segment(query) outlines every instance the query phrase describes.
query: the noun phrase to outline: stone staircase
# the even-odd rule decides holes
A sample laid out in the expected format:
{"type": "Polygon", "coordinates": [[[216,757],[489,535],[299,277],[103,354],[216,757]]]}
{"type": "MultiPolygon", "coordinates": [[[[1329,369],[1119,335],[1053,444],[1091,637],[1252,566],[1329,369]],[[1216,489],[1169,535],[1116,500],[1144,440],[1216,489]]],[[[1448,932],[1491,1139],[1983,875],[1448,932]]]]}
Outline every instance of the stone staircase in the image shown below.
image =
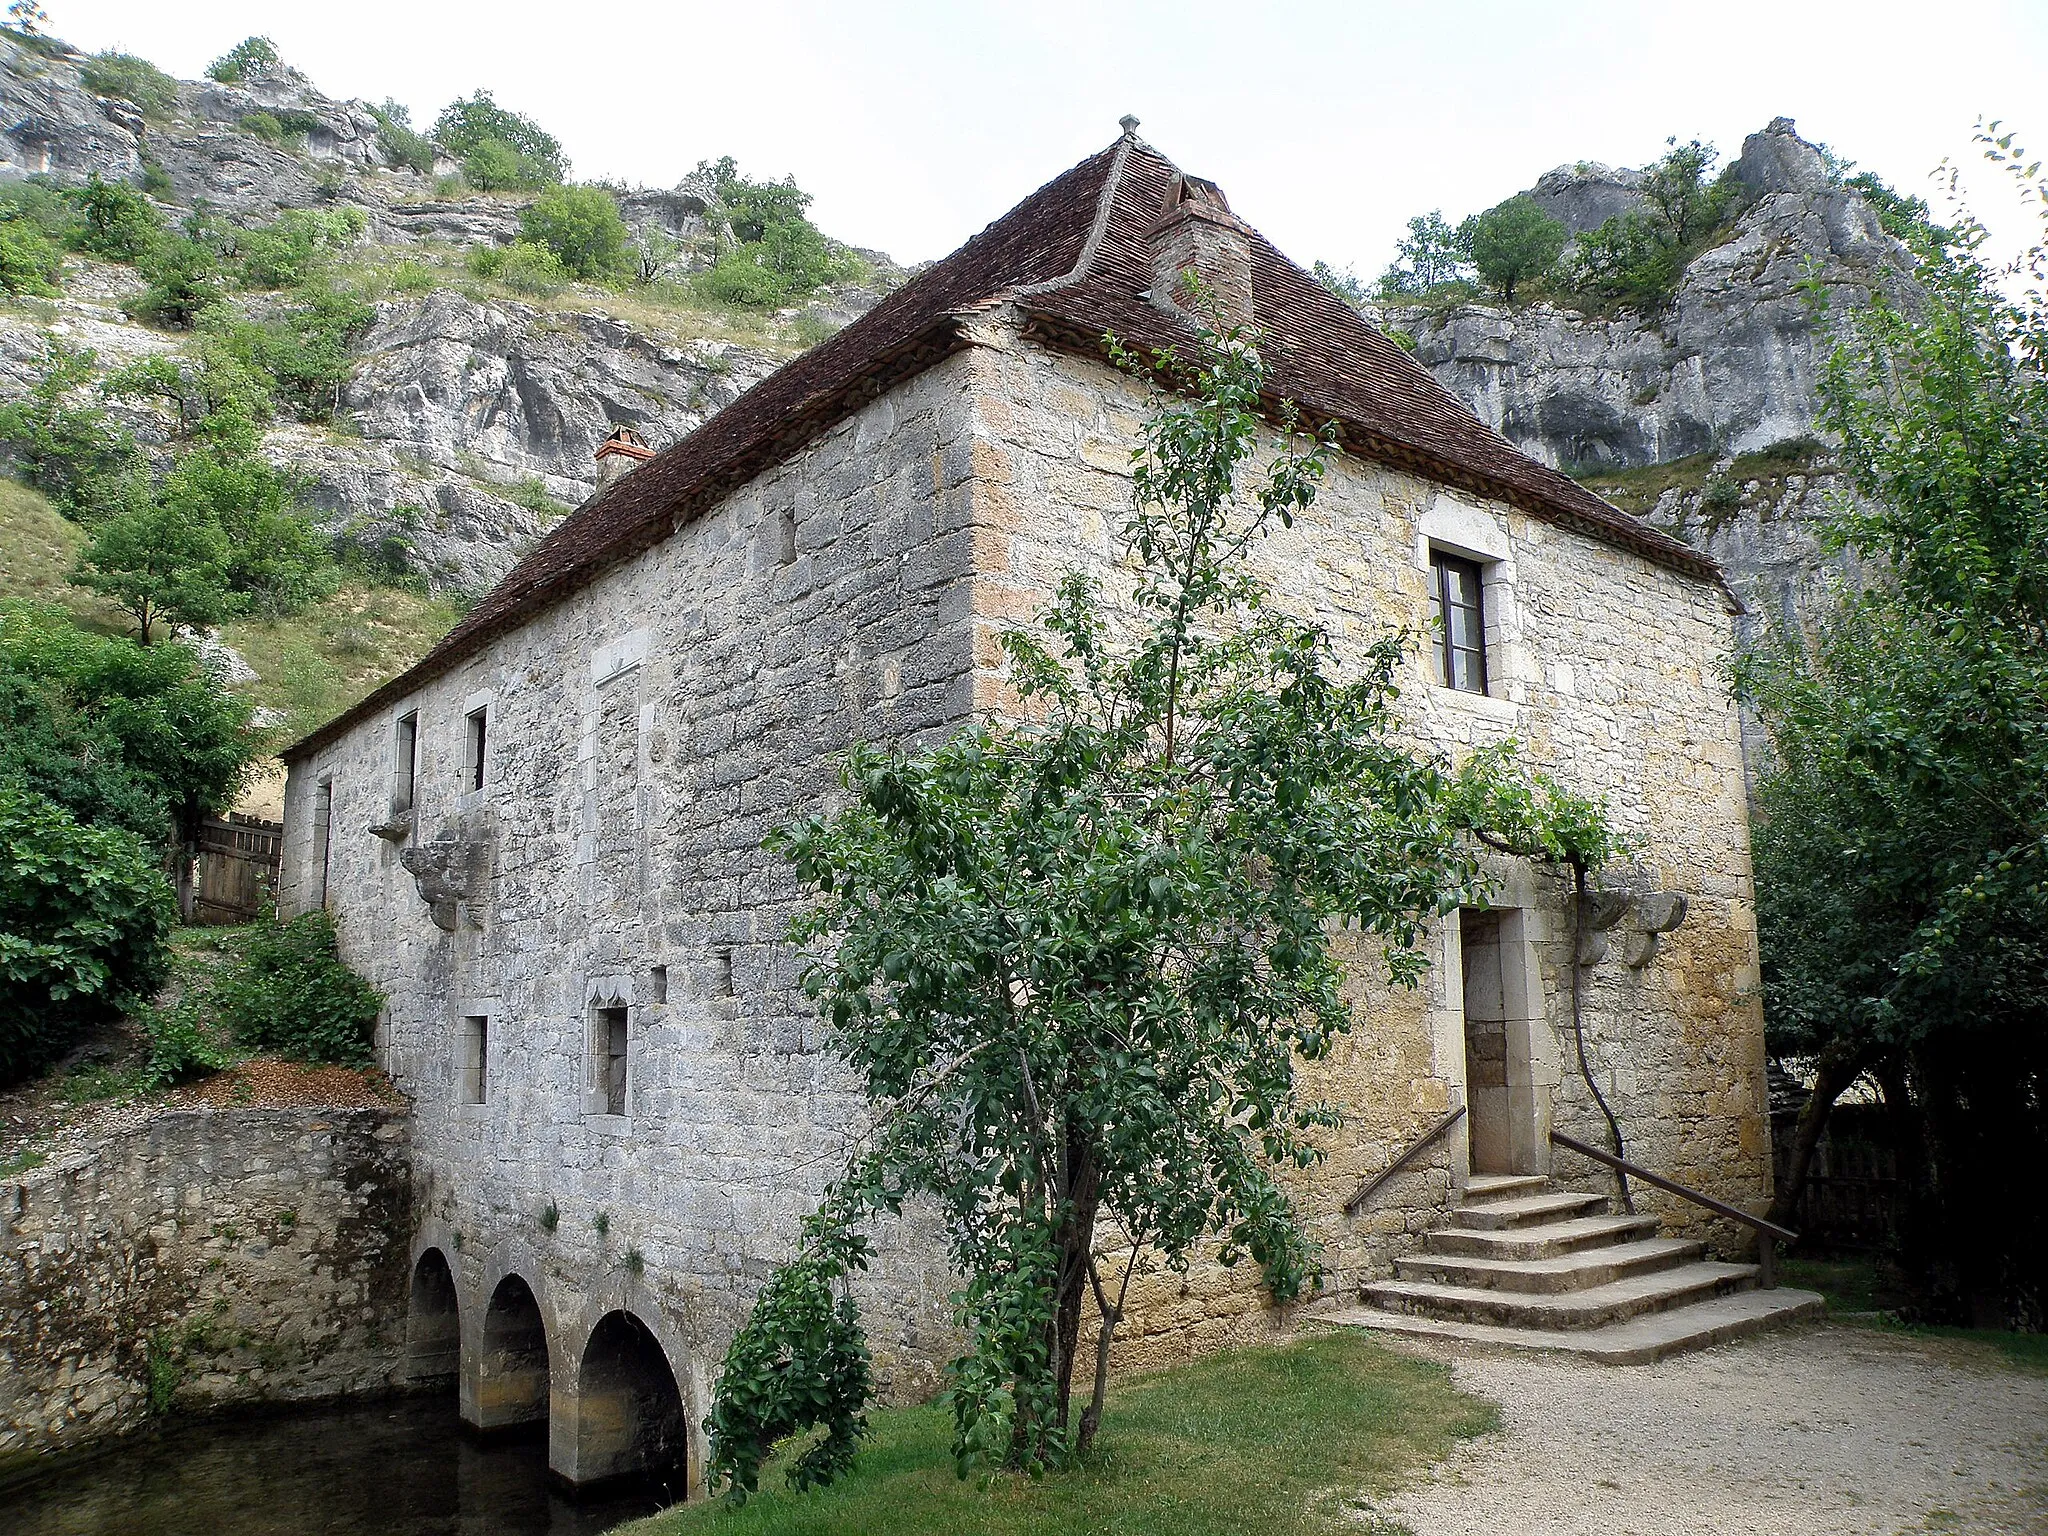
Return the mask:
{"type": "Polygon", "coordinates": [[[1474,1175],[1447,1223],[1425,1234],[1422,1251],[1396,1261],[1397,1278],[1366,1283],[1361,1305],[1324,1313],[1322,1320],[1400,1333],[1565,1352],[1611,1363],[1637,1363],[1755,1332],[1822,1309],[1822,1297],[1807,1291],[1756,1288],[1757,1265],[1708,1261],[1699,1242],[1659,1236],[1655,1217],[1609,1214],[1609,1197],[1556,1189],[1542,1176],[1474,1175]]]}

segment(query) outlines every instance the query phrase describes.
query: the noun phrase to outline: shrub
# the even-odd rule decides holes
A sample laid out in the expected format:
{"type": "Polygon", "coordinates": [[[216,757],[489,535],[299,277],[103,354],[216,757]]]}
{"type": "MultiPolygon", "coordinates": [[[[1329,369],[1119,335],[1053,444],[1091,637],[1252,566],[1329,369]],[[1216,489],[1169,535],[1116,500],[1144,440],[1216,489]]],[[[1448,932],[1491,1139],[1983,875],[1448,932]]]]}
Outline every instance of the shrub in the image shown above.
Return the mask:
{"type": "Polygon", "coordinates": [[[268,111],[257,111],[245,114],[239,120],[238,125],[242,131],[272,144],[278,144],[283,141],[286,131],[280,119],[268,111]]]}
{"type": "Polygon", "coordinates": [[[306,421],[330,420],[351,371],[350,343],[375,320],[375,308],[352,291],[332,287],[302,294],[305,301],[266,321],[224,321],[216,332],[224,349],[246,367],[270,381],[276,403],[306,421]]]}
{"type": "Polygon", "coordinates": [[[560,293],[572,276],[550,249],[522,240],[503,250],[494,275],[514,292],[530,298],[550,299],[560,293]]]}
{"type": "Polygon", "coordinates": [[[485,191],[530,190],[546,186],[553,179],[544,166],[502,140],[486,138],[463,158],[463,176],[468,186],[485,191]]]}
{"type": "Polygon", "coordinates": [[[57,1057],[85,1027],[146,996],[167,974],[167,938],[174,914],[173,895],[144,840],[122,827],[84,825],[55,803],[14,783],[0,782],[0,1085],[12,1085],[57,1057]]]}
{"type": "Polygon", "coordinates": [[[248,286],[273,289],[301,286],[311,275],[317,263],[326,253],[347,248],[362,236],[368,225],[362,210],[353,207],[331,211],[287,210],[267,226],[246,233],[239,242],[241,280],[248,286]]]}
{"type": "Polygon", "coordinates": [[[84,223],[76,202],[66,191],[39,176],[25,181],[0,186],[0,211],[5,217],[21,219],[34,223],[54,244],[68,249],[75,246],[84,223]]]}
{"type": "Polygon", "coordinates": [[[521,213],[522,240],[549,249],[569,272],[590,280],[623,279],[636,270],[629,235],[613,195],[603,187],[558,185],[547,190],[521,213]]]}
{"type": "Polygon", "coordinates": [[[250,926],[241,940],[240,953],[222,969],[210,992],[214,1015],[240,1044],[302,1061],[359,1065],[371,1062],[373,1033],[383,996],[340,961],[333,924],[325,910],[314,910],[283,923],[272,912],[250,926]]]}
{"type": "Polygon", "coordinates": [[[698,174],[713,183],[733,239],[710,269],[696,277],[695,286],[700,295],[719,303],[758,308],[777,307],[803,297],[826,283],[855,280],[865,272],[865,265],[853,253],[835,248],[806,217],[811,200],[790,178],[778,183],[755,181],[740,174],[728,156],[715,164],[699,165],[698,174]]]}
{"type": "Polygon", "coordinates": [[[105,51],[88,60],[81,70],[81,82],[87,91],[102,97],[125,100],[153,116],[169,116],[178,106],[178,86],[174,78],[140,57],[116,51],[105,51]]]}
{"type": "Polygon", "coordinates": [[[27,481],[50,496],[68,517],[87,520],[120,503],[141,462],[133,440],[97,405],[74,405],[72,396],[93,379],[94,354],[53,342],[47,367],[27,396],[0,406],[0,444],[6,444],[27,481]]]}
{"type": "Polygon", "coordinates": [[[149,1088],[168,1087],[214,1074],[233,1064],[235,1055],[206,1024],[203,997],[190,992],[171,1007],[145,1007],[137,1013],[148,1046],[148,1060],[142,1074],[142,1086],[149,1088]]]}
{"type": "Polygon", "coordinates": [[[387,99],[383,104],[370,109],[379,124],[378,146],[392,163],[423,175],[432,173],[436,154],[432,141],[412,128],[409,109],[395,100],[387,99]]]}
{"type": "Polygon", "coordinates": [[[220,82],[232,84],[269,78],[294,77],[297,73],[284,63],[274,43],[266,36],[251,36],[206,68],[208,77],[220,82]]]}
{"type": "Polygon", "coordinates": [[[145,155],[142,161],[141,190],[149,197],[168,200],[176,189],[168,172],[159,161],[145,155]]]}
{"type": "Polygon", "coordinates": [[[61,253],[35,222],[23,218],[0,219],[0,286],[11,296],[49,296],[57,293],[62,263],[61,253]]]}
{"type": "Polygon", "coordinates": [[[139,193],[121,183],[105,181],[95,172],[85,185],[67,193],[83,218],[72,243],[81,251],[115,261],[135,263],[147,256],[163,238],[162,220],[154,207],[139,193]]]}
{"type": "Polygon", "coordinates": [[[526,184],[537,185],[563,180],[568,169],[558,141],[539,127],[533,119],[499,106],[488,91],[478,90],[471,98],[454,101],[438,116],[432,136],[456,157],[466,160],[487,141],[509,148],[515,158],[527,162],[529,174],[538,179],[526,184]]]}
{"type": "Polygon", "coordinates": [[[161,241],[138,266],[148,283],[142,294],[129,305],[132,314],[172,329],[191,329],[225,302],[229,275],[219,255],[211,245],[184,235],[161,241]]]}

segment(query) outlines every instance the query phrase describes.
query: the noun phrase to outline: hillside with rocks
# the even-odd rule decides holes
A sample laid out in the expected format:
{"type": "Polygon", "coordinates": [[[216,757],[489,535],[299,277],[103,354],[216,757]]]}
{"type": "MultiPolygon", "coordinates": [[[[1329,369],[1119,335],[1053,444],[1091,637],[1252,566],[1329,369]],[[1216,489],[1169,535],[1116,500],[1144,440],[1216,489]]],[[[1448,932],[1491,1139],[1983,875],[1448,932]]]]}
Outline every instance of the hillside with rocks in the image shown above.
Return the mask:
{"type": "MultiPolygon", "coordinates": [[[[1820,426],[1819,375],[1831,348],[1830,315],[1850,312],[1878,291],[1909,310],[1915,302],[1914,257],[1884,226],[1871,197],[1850,184],[1822,148],[1799,137],[1791,119],[1779,118],[1748,139],[1723,176],[1739,209],[1687,263],[1667,301],[1607,310],[1551,294],[1515,304],[1469,297],[1449,304],[1389,300],[1380,315],[1442,383],[1524,452],[1579,478],[1615,503],[1704,547],[1720,561],[1753,611],[1796,612],[1804,588],[1825,565],[1811,533],[1813,520],[1843,488],[1820,426]]],[[[1523,195],[1561,222],[1572,242],[1646,207],[1645,172],[1585,164],[1550,171],[1523,195]]]]}
{"type": "MultiPolygon", "coordinates": [[[[574,280],[523,291],[490,275],[476,253],[513,247],[534,192],[480,192],[463,185],[461,161],[417,135],[394,151],[390,120],[362,101],[334,101],[292,67],[252,71],[239,81],[173,81],[142,103],[112,91],[92,59],[50,40],[0,31],[0,182],[77,188],[95,177],[144,190],[169,227],[203,218],[232,237],[296,212],[342,217],[353,234],[329,259],[332,283],[370,305],[369,321],[349,334],[346,374],[327,410],[299,419],[282,410],[263,432],[263,456],[301,478],[303,500],[323,529],[439,593],[471,598],[497,580],[549,525],[596,488],[595,451],[613,425],[630,426],[657,448],[676,441],[796,352],[870,307],[903,274],[879,252],[855,253],[862,280],[822,287],[791,308],[705,303],[690,284],[719,254],[722,211],[705,166],[667,190],[612,188],[640,270],[633,281],[602,285],[574,280]]],[[[202,336],[149,321],[138,309],[146,279],[134,266],[72,254],[52,296],[17,298],[0,312],[0,402],[26,396],[50,368],[53,345],[90,352],[92,380],[155,357],[189,372],[202,336]]],[[[104,401],[107,412],[160,462],[177,435],[177,409],[166,399],[129,396],[104,401]]],[[[276,293],[232,293],[232,308],[257,320],[280,309],[276,293]]]]}

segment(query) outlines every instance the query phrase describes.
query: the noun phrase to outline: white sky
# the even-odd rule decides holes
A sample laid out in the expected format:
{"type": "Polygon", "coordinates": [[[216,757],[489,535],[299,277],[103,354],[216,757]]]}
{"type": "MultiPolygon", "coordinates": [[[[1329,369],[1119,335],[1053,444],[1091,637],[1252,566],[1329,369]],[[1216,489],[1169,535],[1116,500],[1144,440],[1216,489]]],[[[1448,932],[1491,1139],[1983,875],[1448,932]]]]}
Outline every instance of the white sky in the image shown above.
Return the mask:
{"type": "Polygon", "coordinates": [[[561,138],[577,174],[668,186],[698,161],[732,153],[752,175],[795,174],[829,234],[909,261],[941,256],[1046,180],[1113,139],[1122,113],[1140,116],[1143,136],[1188,170],[1221,183],[1236,209],[1304,265],[1316,257],[1376,274],[1410,214],[1441,206],[1453,218],[1501,200],[1554,165],[1582,159],[1641,165],[1673,134],[1709,138],[1731,159],[1745,136],[1778,114],[1903,190],[1930,193],[1926,177],[1945,156],[1966,164],[1979,212],[2010,248],[2025,231],[2000,178],[1980,168],[1968,137],[1978,115],[2003,118],[2048,157],[2048,0],[1661,3],[1657,0],[1368,0],[1270,5],[1193,0],[1006,5],[959,0],[719,0],[615,0],[602,6],[467,0],[45,0],[54,33],[89,51],[119,45],[186,79],[248,34],[265,33],[330,96],[400,99],[424,128],[448,100],[483,85],[561,138]]]}

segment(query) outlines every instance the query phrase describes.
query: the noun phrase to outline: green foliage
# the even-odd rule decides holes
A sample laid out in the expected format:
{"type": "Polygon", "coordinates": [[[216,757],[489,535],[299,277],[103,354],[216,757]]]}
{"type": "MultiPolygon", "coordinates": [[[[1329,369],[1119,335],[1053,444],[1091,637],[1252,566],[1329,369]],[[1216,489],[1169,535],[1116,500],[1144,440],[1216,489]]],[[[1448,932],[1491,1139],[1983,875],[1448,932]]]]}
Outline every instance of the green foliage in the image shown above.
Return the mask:
{"type": "MultiPolygon", "coordinates": [[[[1871,581],[1823,606],[1806,632],[1775,631],[1746,652],[1735,675],[1740,693],[1770,735],[1771,757],[1757,784],[1756,865],[1769,1038],[1774,1051],[1819,1064],[1829,1100],[1867,1069],[1924,1119],[1928,1168],[1909,1237],[1909,1256],[1932,1314],[2008,1315],[2037,1328],[2048,1314],[2048,1253],[2039,1228],[2000,1221],[2002,1181],[2011,1169],[2037,1165],[2048,1142],[2048,691],[2048,353],[2048,307],[2037,285],[2015,303],[1975,256],[1984,232],[1967,219],[1948,241],[1922,239],[1919,313],[1907,315],[1876,293],[1849,316],[1822,377],[1823,416],[1860,498],[1840,508],[1822,530],[1830,547],[1852,551],[1871,581]]],[[[2013,170],[2038,210],[2041,189],[2009,141],[1986,138],[1993,160],[2013,170]]],[[[2020,270],[2042,271],[2048,247],[2036,246],[2020,270]]]]}
{"type": "Polygon", "coordinates": [[[1472,220],[1453,228],[1438,210],[1409,218],[1407,235],[1396,243],[1396,258],[1381,276],[1378,286],[1382,299],[1397,299],[1425,295],[1450,285],[1467,283],[1471,267],[1472,220]]]}
{"type": "Polygon", "coordinates": [[[166,1088],[216,1073],[235,1063],[235,1053],[219,1039],[206,1018],[199,998],[189,994],[168,1007],[150,1006],[140,1009],[137,1016],[148,1045],[148,1059],[143,1072],[144,1088],[166,1088]]]}
{"type": "Polygon", "coordinates": [[[58,291],[62,264],[62,253],[34,220],[16,218],[0,218],[0,286],[12,297],[55,295],[58,291]]]}
{"type": "Polygon", "coordinates": [[[570,273],[553,251],[544,246],[521,240],[508,247],[480,247],[472,250],[468,259],[470,270],[481,276],[491,277],[503,283],[514,292],[530,298],[548,299],[558,295],[571,279],[570,273]]]}
{"type": "Polygon", "coordinates": [[[521,215],[522,241],[550,250],[565,269],[579,277],[595,281],[623,280],[636,271],[629,236],[613,194],[602,187],[557,185],[543,192],[521,215]]]}
{"type": "Polygon", "coordinates": [[[30,179],[0,186],[0,218],[33,222],[51,242],[66,249],[75,247],[84,223],[76,199],[41,175],[30,179]]]}
{"type": "Polygon", "coordinates": [[[1929,206],[1923,198],[1897,192],[1873,173],[1864,172],[1847,178],[1843,184],[1856,193],[1871,207],[1883,229],[1894,238],[1910,244],[1923,243],[1931,239],[1942,243],[1952,237],[1952,232],[1933,224],[1929,206]]]}
{"type": "Polygon", "coordinates": [[[183,236],[162,239],[139,263],[148,285],[131,307],[134,314],[171,329],[190,329],[224,304],[230,276],[216,249],[209,243],[183,236]]]}
{"type": "Polygon", "coordinates": [[[1682,145],[1672,137],[1665,155],[1647,169],[1641,188],[1647,201],[1643,207],[1611,218],[1578,238],[1564,281],[1573,294],[1597,304],[1654,308],[1671,300],[1688,264],[1741,208],[1748,191],[1728,173],[1710,184],[1706,177],[1717,155],[1713,146],[1694,139],[1682,145]]]}
{"type": "Polygon", "coordinates": [[[169,837],[186,838],[202,817],[220,811],[238,794],[262,742],[251,725],[251,703],[226,689],[184,645],[148,646],[79,628],[62,610],[15,602],[0,607],[0,780],[21,784],[87,823],[120,826],[160,846],[169,837]]]}
{"type": "Polygon", "coordinates": [[[241,1045],[306,1062],[366,1065],[372,1061],[372,1035],[383,1001],[382,995],[347,967],[339,957],[332,919],[318,909],[283,922],[270,913],[249,926],[239,938],[239,952],[219,970],[206,994],[206,1007],[241,1045]]]}
{"type": "Polygon", "coordinates": [[[352,369],[349,344],[375,320],[375,307],[348,289],[331,287],[301,291],[300,301],[268,321],[224,321],[216,331],[222,346],[247,369],[271,380],[276,402],[304,421],[326,421],[334,414],[352,369]]]}
{"type": "Polygon", "coordinates": [[[1341,269],[1319,260],[1313,263],[1312,274],[1322,285],[1354,308],[1361,308],[1370,298],[1353,267],[1347,266],[1341,269]]]}
{"type": "Polygon", "coordinates": [[[0,1085],[11,1085],[60,1055],[83,1028],[146,996],[165,974],[168,934],[175,911],[171,893],[147,844],[124,827],[84,825],[54,803],[16,783],[0,780],[0,1085]]]}
{"type": "Polygon", "coordinates": [[[1472,264],[1482,278],[1512,303],[1517,285],[1547,276],[1555,267],[1566,240],[1565,226],[1527,197],[1517,196],[1471,219],[1466,235],[1472,264]]]}
{"type": "Polygon", "coordinates": [[[52,339],[47,367],[27,396],[0,406],[0,442],[5,444],[28,481],[49,496],[67,516],[87,520],[126,502],[130,483],[140,471],[140,457],[130,436],[110,421],[102,407],[75,403],[76,396],[91,383],[95,359],[93,353],[69,348],[52,339]]]}
{"type": "MultiPolygon", "coordinates": [[[[1328,633],[1283,611],[1250,572],[1248,549],[1311,507],[1335,448],[1283,410],[1275,433],[1266,418],[1269,380],[1249,333],[1206,336],[1197,357],[1115,358],[1165,384],[1133,454],[1134,505],[1121,531],[1135,583],[1128,620],[1112,617],[1086,576],[1069,574],[1036,634],[1010,631],[1003,648],[1029,722],[985,721],[925,749],[855,747],[841,777],[852,803],[770,837],[814,897],[791,934],[815,958],[802,980],[869,1101],[874,1125],[806,1233],[802,1249],[734,1339],[728,1363],[797,1362],[839,1277],[866,1261],[856,1222],[917,1197],[940,1215],[963,1287],[953,1300],[967,1349],[947,1370],[960,1470],[1059,1466],[1093,1437],[1111,1333],[1140,1245],[1181,1269],[1207,1244],[1226,1265],[1253,1260],[1276,1299],[1298,1297],[1315,1277],[1315,1255],[1275,1172],[1314,1165],[1339,1109],[1301,1097],[1296,1064],[1324,1058],[1351,1027],[1344,928],[1356,926],[1394,984],[1415,984],[1427,969],[1422,939],[1437,916],[1483,898],[1476,837],[1532,856],[1595,863],[1611,847],[1600,810],[1525,770],[1509,747],[1474,755],[1461,770],[1411,743],[1394,699],[1409,635],[1391,632],[1339,658],[1328,633]],[[1096,1295],[1112,1322],[1095,1343],[1098,1395],[1075,1426],[1070,1411],[1084,1299],[1096,1295]],[[1107,1226],[1129,1243],[1099,1268],[1095,1234],[1107,1226]]],[[[742,1489],[761,1445],[797,1422],[823,1422],[826,1475],[859,1432],[845,1398],[850,1342],[783,1378],[742,1370],[714,1411],[713,1473],[742,1489]]]]}
{"type": "Polygon", "coordinates": [[[242,131],[271,144],[281,144],[286,136],[286,130],[278,117],[267,111],[256,111],[242,115],[237,124],[242,131]]]}
{"type": "Polygon", "coordinates": [[[185,455],[159,489],[156,500],[194,525],[217,528],[227,547],[221,570],[232,611],[274,617],[298,610],[333,593],[339,578],[322,535],[298,510],[300,482],[259,457],[203,449],[185,455]]]}
{"type": "Polygon", "coordinates": [[[89,59],[81,69],[81,83],[87,91],[99,96],[128,101],[150,116],[165,117],[175,112],[178,104],[178,87],[175,79],[141,57],[116,51],[104,51],[89,59]]]}
{"type": "Polygon", "coordinates": [[[81,223],[74,237],[75,248],[83,252],[117,262],[138,263],[151,253],[164,235],[161,217],[147,199],[122,183],[105,181],[95,172],[84,185],[66,193],[81,214],[81,223]]]}
{"type": "Polygon", "coordinates": [[[393,163],[423,175],[432,173],[436,151],[431,140],[413,129],[409,109],[396,101],[388,99],[381,105],[370,108],[379,125],[378,145],[393,163]]]}
{"type": "Polygon", "coordinates": [[[274,43],[266,36],[253,36],[246,39],[225,55],[208,65],[206,73],[210,79],[229,84],[295,76],[296,72],[284,63],[274,43]]]}
{"type": "Polygon", "coordinates": [[[698,173],[713,184],[730,235],[713,265],[693,280],[698,293],[713,302],[749,308],[776,308],[801,299],[825,284],[859,279],[865,269],[853,253],[835,248],[811,222],[806,213],[812,199],[789,178],[779,183],[752,180],[740,174],[734,161],[728,156],[713,164],[699,165],[698,173]]]}
{"type": "Polygon", "coordinates": [[[232,597],[227,588],[226,567],[231,548],[217,523],[194,515],[188,507],[143,494],[127,506],[100,520],[79,556],[72,580],[109,599],[135,620],[139,644],[148,647],[164,623],[203,627],[219,622],[233,609],[232,597]]]}
{"type": "Polygon", "coordinates": [[[146,153],[142,158],[141,190],[151,198],[168,199],[175,190],[173,181],[163,165],[146,153]]]}
{"type": "Polygon", "coordinates": [[[568,168],[559,143],[531,118],[499,106],[488,91],[479,90],[469,99],[458,99],[443,110],[434,127],[433,138],[464,163],[471,183],[483,190],[538,187],[563,180],[568,168]],[[486,172],[492,180],[479,180],[471,163],[481,150],[487,154],[486,172]]]}
{"type": "Polygon", "coordinates": [[[363,237],[368,220],[360,208],[350,207],[328,211],[284,210],[272,223],[244,234],[239,241],[239,276],[248,287],[271,289],[300,287],[312,277],[320,261],[330,253],[346,249],[363,237]]]}

